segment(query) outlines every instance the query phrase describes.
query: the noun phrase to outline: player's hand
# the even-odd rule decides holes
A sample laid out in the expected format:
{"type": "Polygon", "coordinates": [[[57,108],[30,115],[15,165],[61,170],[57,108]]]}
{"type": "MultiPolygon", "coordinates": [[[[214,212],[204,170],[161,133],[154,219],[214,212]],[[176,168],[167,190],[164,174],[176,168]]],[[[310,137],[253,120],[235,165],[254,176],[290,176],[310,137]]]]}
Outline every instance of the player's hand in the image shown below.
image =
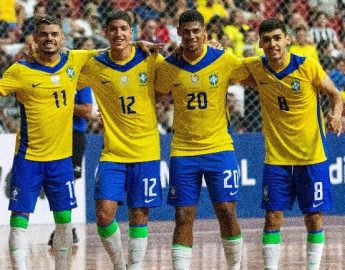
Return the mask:
{"type": "Polygon", "coordinates": [[[27,44],[24,49],[19,52],[18,56],[19,58],[24,60],[27,62],[34,62],[37,55],[37,45],[36,43],[32,41],[27,44]]]}
{"type": "Polygon", "coordinates": [[[214,39],[212,39],[208,41],[208,45],[211,47],[218,49],[224,49],[221,43],[214,39]]]}
{"type": "Polygon", "coordinates": [[[334,116],[333,114],[329,113],[328,112],[327,119],[328,117],[328,122],[331,130],[334,131],[337,135],[338,137],[341,134],[342,130],[342,124],[341,117],[339,116],[334,116]]]}
{"type": "Polygon", "coordinates": [[[166,44],[160,43],[154,43],[141,40],[143,41],[138,41],[133,43],[134,46],[138,47],[144,51],[147,55],[150,55],[152,53],[159,53],[160,51],[164,51],[164,45],[166,44]]]}

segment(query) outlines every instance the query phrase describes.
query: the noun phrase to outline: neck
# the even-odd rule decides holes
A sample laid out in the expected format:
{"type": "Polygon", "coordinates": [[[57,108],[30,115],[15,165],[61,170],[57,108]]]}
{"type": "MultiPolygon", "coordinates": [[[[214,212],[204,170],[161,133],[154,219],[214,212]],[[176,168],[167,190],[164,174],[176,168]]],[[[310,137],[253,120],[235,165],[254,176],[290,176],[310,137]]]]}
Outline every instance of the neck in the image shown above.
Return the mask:
{"type": "Polygon", "coordinates": [[[132,52],[132,48],[133,47],[129,46],[123,49],[117,49],[111,48],[111,58],[116,61],[123,61],[130,57],[130,56],[132,52]]]}
{"type": "Polygon", "coordinates": [[[190,51],[186,49],[183,49],[182,53],[184,58],[189,61],[193,61],[200,57],[202,54],[204,50],[204,46],[203,45],[198,48],[198,49],[194,51],[190,51]]]}
{"type": "Polygon", "coordinates": [[[38,54],[38,60],[41,62],[48,63],[52,63],[56,62],[59,58],[60,56],[60,52],[58,52],[54,54],[46,54],[42,52],[38,54]]]}
{"type": "Polygon", "coordinates": [[[279,59],[273,61],[269,61],[269,66],[274,69],[276,70],[279,69],[284,66],[285,63],[287,58],[288,53],[286,51],[283,56],[279,59]]]}

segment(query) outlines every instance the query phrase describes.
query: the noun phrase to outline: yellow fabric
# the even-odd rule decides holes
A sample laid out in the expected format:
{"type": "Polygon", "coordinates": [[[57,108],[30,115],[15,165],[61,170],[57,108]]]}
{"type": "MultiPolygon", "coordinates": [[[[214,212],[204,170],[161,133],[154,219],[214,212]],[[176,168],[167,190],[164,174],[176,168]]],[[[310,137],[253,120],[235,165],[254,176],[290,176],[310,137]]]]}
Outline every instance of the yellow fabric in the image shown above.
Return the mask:
{"type": "MultiPolygon", "coordinates": [[[[105,130],[104,139],[104,147],[101,157],[101,161],[131,163],[148,161],[160,159],[159,136],[156,114],[154,84],[156,65],[164,59],[161,55],[153,54],[130,68],[123,72],[106,65],[93,58],[86,64],[79,79],[79,87],[91,86],[92,88],[101,112],[105,130]],[[140,80],[142,75],[148,80],[140,80]]],[[[136,50],[132,47],[132,55],[125,61],[112,63],[122,66],[126,66],[138,58],[136,50]]]]}
{"type": "Polygon", "coordinates": [[[230,82],[244,79],[248,76],[248,72],[243,65],[241,60],[232,54],[225,52],[218,57],[212,57],[213,53],[218,54],[218,50],[205,46],[203,54],[199,58],[192,62],[179,67],[176,63],[169,63],[167,59],[159,65],[155,86],[158,91],[163,92],[170,92],[171,90],[175,109],[174,114],[172,147],[171,150],[171,156],[192,156],[219,152],[227,150],[233,150],[233,142],[231,136],[228,131],[228,120],[226,100],[227,89],[230,82]],[[196,71],[190,71],[185,68],[187,66],[192,68],[201,67],[196,71]]]}
{"type": "Polygon", "coordinates": [[[315,45],[309,44],[311,45],[303,45],[305,46],[294,44],[296,45],[291,45],[289,49],[290,52],[296,54],[296,55],[305,56],[311,57],[317,61],[319,61],[318,53],[316,48],[315,45]]]}
{"type": "Polygon", "coordinates": [[[17,22],[15,6],[16,2],[16,0],[0,0],[0,20],[4,21],[8,23],[15,23],[17,22]]]}
{"type": "MultiPolygon", "coordinates": [[[[305,165],[318,163],[326,160],[326,156],[324,147],[325,131],[323,118],[321,109],[318,102],[318,88],[326,75],[319,63],[312,58],[307,57],[303,63],[296,70],[288,72],[284,78],[278,79],[274,74],[264,67],[262,59],[257,57],[252,57],[243,59],[245,64],[255,79],[260,97],[260,101],[263,121],[263,131],[265,136],[266,152],[265,163],[276,165],[305,165]],[[285,99],[288,110],[282,108],[278,103],[285,99]]],[[[290,53],[284,67],[285,71],[289,70],[290,58],[290,53]]]]}
{"type": "MultiPolygon", "coordinates": [[[[21,125],[17,133],[16,152],[20,149],[26,148],[25,155],[26,159],[37,161],[49,161],[62,159],[72,155],[72,118],[74,106],[74,97],[76,89],[78,77],[83,65],[95,54],[95,51],[69,51],[67,60],[56,72],[52,73],[44,71],[44,66],[39,65],[39,68],[31,68],[21,62],[13,64],[4,74],[0,82],[0,97],[14,92],[21,106],[21,125]]],[[[57,65],[61,63],[62,59],[59,59],[57,65]]]]}

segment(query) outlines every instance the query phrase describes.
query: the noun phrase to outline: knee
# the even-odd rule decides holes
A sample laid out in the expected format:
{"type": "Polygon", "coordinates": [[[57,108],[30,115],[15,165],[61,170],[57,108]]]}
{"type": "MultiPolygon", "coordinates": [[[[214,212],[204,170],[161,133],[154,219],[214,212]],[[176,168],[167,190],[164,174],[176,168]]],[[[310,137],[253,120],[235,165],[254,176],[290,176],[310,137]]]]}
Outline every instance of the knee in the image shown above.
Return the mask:
{"type": "Polygon", "coordinates": [[[130,225],[140,225],[147,224],[148,220],[148,215],[149,209],[147,208],[130,208],[129,213],[129,221],[130,225]]]}
{"type": "Polygon", "coordinates": [[[105,226],[111,223],[114,219],[115,215],[115,210],[116,212],[115,205],[114,207],[103,203],[101,202],[97,202],[96,211],[96,213],[97,225],[104,226],[105,226]]]}
{"type": "Polygon", "coordinates": [[[266,213],[265,222],[265,229],[268,230],[280,230],[281,226],[283,225],[284,217],[283,212],[277,211],[270,211],[266,213]]]}
{"type": "Polygon", "coordinates": [[[305,224],[307,228],[308,231],[316,231],[322,229],[323,223],[322,213],[320,212],[316,212],[318,213],[314,213],[306,214],[305,217],[305,224]]]}
{"type": "Polygon", "coordinates": [[[175,217],[176,225],[179,226],[192,226],[195,218],[195,208],[193,207],[177,207],[176,210],[175,217]]]}

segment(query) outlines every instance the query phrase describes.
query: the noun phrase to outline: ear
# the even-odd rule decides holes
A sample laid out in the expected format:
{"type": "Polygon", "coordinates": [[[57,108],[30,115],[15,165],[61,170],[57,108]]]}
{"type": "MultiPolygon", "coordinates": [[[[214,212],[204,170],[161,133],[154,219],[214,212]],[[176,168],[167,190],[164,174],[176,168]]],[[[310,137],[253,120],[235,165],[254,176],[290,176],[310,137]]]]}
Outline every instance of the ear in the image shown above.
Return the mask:
{"type": "Polygon", "coordinates": [[[177,31],[178,36],[182,37],[181,36],[181,30],[178,26],[177,31]]]}
{"type": "Polygon", "coordinates": [[[286,36],[286,41],[288,46],[291,45],[292,39],[293,38],[289,35],[286,36]]]}

